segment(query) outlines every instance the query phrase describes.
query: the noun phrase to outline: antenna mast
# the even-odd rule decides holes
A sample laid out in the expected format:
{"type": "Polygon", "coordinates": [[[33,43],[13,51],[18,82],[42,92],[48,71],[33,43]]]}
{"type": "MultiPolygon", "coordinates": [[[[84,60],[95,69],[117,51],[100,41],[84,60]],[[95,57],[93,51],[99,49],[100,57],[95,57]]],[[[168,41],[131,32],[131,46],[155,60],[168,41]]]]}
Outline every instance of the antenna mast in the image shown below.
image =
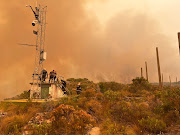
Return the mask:
{"type": "Polygon", "coordinates": [[[42,77],[41,72],[43,69],[43,63],[46,59],[45,44],[45,40],[46,22],[46,18],[47,6],[43,6],[39,5],[36,4],[35,10],[30,6],[32,5],[28,5],[25,7],[30,7],[35,16],[35,20],[33,20],[32,25],[32,26],[37,27],[37,30],[33,30],[33,34],[37,35],[36,36],[36,48],[35,63],[33,75],[33,88],[32,86],[31,91],[30,98],[32,98],[37,99],[41,97],[41,83],[42,77]]]}

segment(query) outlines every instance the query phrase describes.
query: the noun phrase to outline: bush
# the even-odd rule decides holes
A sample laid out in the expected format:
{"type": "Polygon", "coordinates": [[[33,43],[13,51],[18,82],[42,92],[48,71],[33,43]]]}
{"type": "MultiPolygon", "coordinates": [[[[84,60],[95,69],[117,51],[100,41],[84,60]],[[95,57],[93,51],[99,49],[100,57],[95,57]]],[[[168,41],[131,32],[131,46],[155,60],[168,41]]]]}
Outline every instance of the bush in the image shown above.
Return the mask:
{"type": "MultiPolygon", "coordinates": [[[[26,102],[28,103],[7,103],[5,102],[0,104],[2,110],[6,112],[10,115],[20,115],[28,113],[32,114],[31,113],[29,110],[30,109],[32,109],[36,111],[40,110],[40,104],[38,103],[26,102]]],[[[33,110],[32,112],[34,112],[33,110]]]]}
{"type": "Polygon", "coordinates": [[[137,77],[137,78],[132,80],[133,83],[130,85],[129,91],[135,93],[140,90],[151,90],[151,85],[145,78],[141,77],[142,78],[137,77]]]}
{"type": "Polygon", "coordinates": [[[95,118],[96,118],[97,121],[100,120],[103,112],[102,111],[103,108],[101,104],[96,100],[92,100],[94,99],[91,100],[87,102],[86,102],[85,106],[86,108],[86,112],[88,112],[88,114],[89,114],[95,118]]]}
{"type": "Polygon", "coordinates": [[[30,97],[30,91],[25,91],[19,95],[16,96],[11,98],[7,98],[4,100],[14,100],[25,99],[29,99],[30,97]]]}
{"type": "Polygon", "coordinates": [[[109,90],[105,92],[104,95],[104,96],[107,100],[114,101],[118,100],[122,97],[122,93],[120,92],[115,91],[115,92],[111,90],[109,90]]]}
{"type": "Polygon", "coordinates": [[[171,90],[173,89],[169,89],[162,94],[163,108],[165,112],[167,112],[171,110],[176,110],[180,111],[180,99],[179,101],[180,97],[180,89],[175,89],[171,90]]]}
{"type": "Polygon", "coordinates": [[[163,118],[167,125],[171,125],[171,124],[176,122],[177,121],[179,117],[180,107],[180,90],[176,88],[177,89],[166,89],[165,87],[164,91],[159,94],[156,93],[156,100],[160,102],[160,104],[155,105],[155,107],[153,109],[155,113],[159,115],[163,118]]]}
{"type": "Polygon", "coordinates": [[[25,121],[25,117],[22,115],[17,115],[13,116],[4,118],[1,122],[1,126],[0,127],[2,132],[6,135],[13,133],[14,134],[18,134],[22,131],[22,127],[24,126],[27,121],[25,121]]]}
{"type": "Polygon", "coordinates": [[[75,91],[79,82],[81,83],[82,92],[83,91],[84,91],[88,89],[95,89],[93,90],[97,89],[97,85],[91,81],[90,81],[86,78],[81,78],[77,79],[71,78],[66,80],[68,81],[67,86],[67,87],[71,92],[73,95],[76,95],[76,91],[75,91]]]}
{"type": "Polygon", "coordinates": [[[105,121],[104,122],[101,128],[101,130],[102,134],[109,135],[126,135],[125,131],[125,127],[122,125],[114,122],[109,119],[108,119],[105,121]]]}
{"type": "MultiPolygon", "coordinates": [[[[55,107],[56,109],[56,107],[58,103],[57,103],[53,101],[49,101],[49,102],[42,103],[41,106],[42,110],[45,112],[49,112],[53,110],[55,107]]],[[[62,100],[63,100],[63,99],[62,98],[62,100]]]]}
{"type": "Polygon", "coordinates": [[[67,79],[67,81],[72,82],[88,82],[90,81],[86,78],[80,78],[76,79],[74,78],[71,78],[67,79]]]}
{"type": "Polygon", "coordinates": [[[77,104],[78,104],[79,107],[83,109],[86,109],[86,105],[85,107],[87,101],[89,100],[85,97],[80,97],[77,104]]]}
{"type": "Polygon", "coordinates": [[[112,104],[112,106],[110,110],[110,113],[113,119],[118,122],[124,122],[122,121],[127,122],[131,122],[133,120],[132,117],[132,112],[130,108],[130,105],[127,103],[129,102],[121,101],[119,102],[118,102],[114,104],[112,104]]]}
{"type": "Polygon", "coordinates": [[[29,99],[30,97],[30,91],[24,91],[24,92],[19,95],[18,95],[16,99],[29,99]]]}
{"type": "Polygon", "coordinates": [[[139,120],[143,118],[147,118],[150,114],[151,115],[150,109],[148,104],[143,102],[138,104],[138,103],[133,102],[133,103],[122,101],[120,101],[115,104],[113,104],[110,110],[110,114],[111,114],[113,119],[118,122],[130,122],[134,124],[135,122],[137,125],[138,121],[139,120]]]}
{"type": "Polygon", "coordinates": [[[63,134],[84,134],[91,128],[92,128],[95,123],[95,122],[91,117],[91,116],[84,111],[80,110],[79,111],[75,110],[73,106],[66,105],[62,104],[52,112],[52,119],[53,119],[52,123],[52,127],[54,131],[54,134],[58,134],[56,135],[63,134]]]}
{"type": "Polygon", "coordinates": [[[101,93],[96,93],[96,98],[98,101],[102,101],[103,99],[103,94],[101,93]]]}
{"type": "Polygon", "coordinates": [[[115,91],[119,91],[123,89],[124,87],[124,85],[116,82],[101,82],[99,83],[100,91],[103,93],[109,90],[115,91]]]}
{"type": "Polygon", "coordinates": [[[167,131],[166,130],[166,123],[165,125],[164,121],[160,120],[157,119],[152,117],[148,117],[147,119],[142,118],[139,122],[140,127],[144,130],[149,131],[149,132],[159,134],[161,132],[167,131]]]}
{"type": "Polygon", "coordinates": [[[93,89],[87,89],[87,90],[82,92],[81,97],[86,97],[88,99],[95,97],[96,93],[93,89]]]}
{"type": "Polygon", "coordinates": [[[49,134],[50,135],[52,133],[51,129],[52,131],[51,126],[52,125],[45,123],[41,125],[33,125],[32,130],[33,128],[33,131],[32,135],[48,135],[49,134]]]}
{"type": "Polygon", "coordinates": [[[176,110],[174,111],[170,111],[164,116],[164,120],[166,123],[166,124],[170,126],[171,124],[176,123],[179,119],[179,115],[180,117],[179,113],[180,112],[176,110]]]}

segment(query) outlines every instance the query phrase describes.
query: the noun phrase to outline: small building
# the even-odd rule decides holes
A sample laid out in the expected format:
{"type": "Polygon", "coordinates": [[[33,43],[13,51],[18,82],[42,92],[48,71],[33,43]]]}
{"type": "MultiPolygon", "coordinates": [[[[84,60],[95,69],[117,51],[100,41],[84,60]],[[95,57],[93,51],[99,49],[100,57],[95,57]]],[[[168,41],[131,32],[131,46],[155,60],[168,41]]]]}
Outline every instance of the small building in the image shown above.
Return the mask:
{"type": "Polygon", "coordinates": [[[37,84],[29,83],[31,84],[30,97],[32,99],[55,99],[60,98],[66,96],[65,92],[62,89],[62,84],[60,83],[44,83],[42,82],[41,84],[37,84]]]}

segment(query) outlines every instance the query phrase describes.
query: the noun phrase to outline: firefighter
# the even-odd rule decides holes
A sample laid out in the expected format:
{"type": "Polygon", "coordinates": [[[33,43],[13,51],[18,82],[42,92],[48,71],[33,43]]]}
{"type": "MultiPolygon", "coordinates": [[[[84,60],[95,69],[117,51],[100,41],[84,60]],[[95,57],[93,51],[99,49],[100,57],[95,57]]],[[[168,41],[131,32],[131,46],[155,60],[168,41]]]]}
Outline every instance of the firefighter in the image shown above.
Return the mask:
{"type": "Polygon", "coordinates": [[[65,81],[61,79],[62,89],[62,91],[65,93],[63,94],[67,94],[66,87],[66,81],[65,81]]]}
{"type": "Polygon", "coordinates": [[[46,80],[46,76],[48,79],[48,74],[46,70],[47,69],[43,69],[41,72],[41,76],[42,80],[41,79],[42,82],[46,80]]]}
{"type": "Polygon", "coordinates": [[[50,72],[49,77],[49,84],[51,80],[54,80],[55,83],[56,75],[57,74],[55,70],[54,70],[50,72]]]}
{"type": "Polygon", "coordinates": [[[56,76],[57,74],[55,70],[53,70],[54,76],[54,81],[55,83],[56,76]]]}
{"type": "Polygon", "coordinates": [[[66,81],[62,80],[61,81],[62,85],[66,88],[66,81]]]}
{"type": "Polygon", "coordinates": [[[77,95],[81,95],[80,94],[82,91],[81,87],[81,83],[78,83],[77,90],[76,88],[77,95]]]}

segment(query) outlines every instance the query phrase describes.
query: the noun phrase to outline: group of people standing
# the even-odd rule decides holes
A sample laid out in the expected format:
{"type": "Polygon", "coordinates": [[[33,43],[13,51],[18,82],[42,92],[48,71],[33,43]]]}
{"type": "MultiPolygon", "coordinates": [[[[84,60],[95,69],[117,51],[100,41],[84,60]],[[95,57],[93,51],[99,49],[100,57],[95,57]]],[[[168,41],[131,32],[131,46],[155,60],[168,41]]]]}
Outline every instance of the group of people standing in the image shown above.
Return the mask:
{"type": "MultiPolygon", "coordinates": [[[[57,74],[55,70],[52,70],[49,74],[49,84],[51,82],[55,82],[57,77],[56,78],[57,74]]],[[[41,71],[41,75],[40,80],[43,82],[45,82],[46,78],[48,78],[48,73],[46,69],[44,69],[41,71]]],[[[80,96],[81,91],[82,93],[81,83],[78,83],[76,90],[78,96],[79,94],[80,96]]],[[[62,89],[65,94],[66,94],[66,89],[65,91],[66,87],[66,81],[62,80],[61,80],[62,85],[62,89]]]]}
{"type": "MultiPolygon", "coordinates": [[[[41,71],[41,75],[40,80],[43,82],[45,82],[46,78],[48,78],[48,73],[46,69],[44,69],[41,71]]],[[[54,70],[50,72],[49,75],[49,83],[53,81],[55,82],[57,73],[56,72],[55,70],[54,70]]]]}

